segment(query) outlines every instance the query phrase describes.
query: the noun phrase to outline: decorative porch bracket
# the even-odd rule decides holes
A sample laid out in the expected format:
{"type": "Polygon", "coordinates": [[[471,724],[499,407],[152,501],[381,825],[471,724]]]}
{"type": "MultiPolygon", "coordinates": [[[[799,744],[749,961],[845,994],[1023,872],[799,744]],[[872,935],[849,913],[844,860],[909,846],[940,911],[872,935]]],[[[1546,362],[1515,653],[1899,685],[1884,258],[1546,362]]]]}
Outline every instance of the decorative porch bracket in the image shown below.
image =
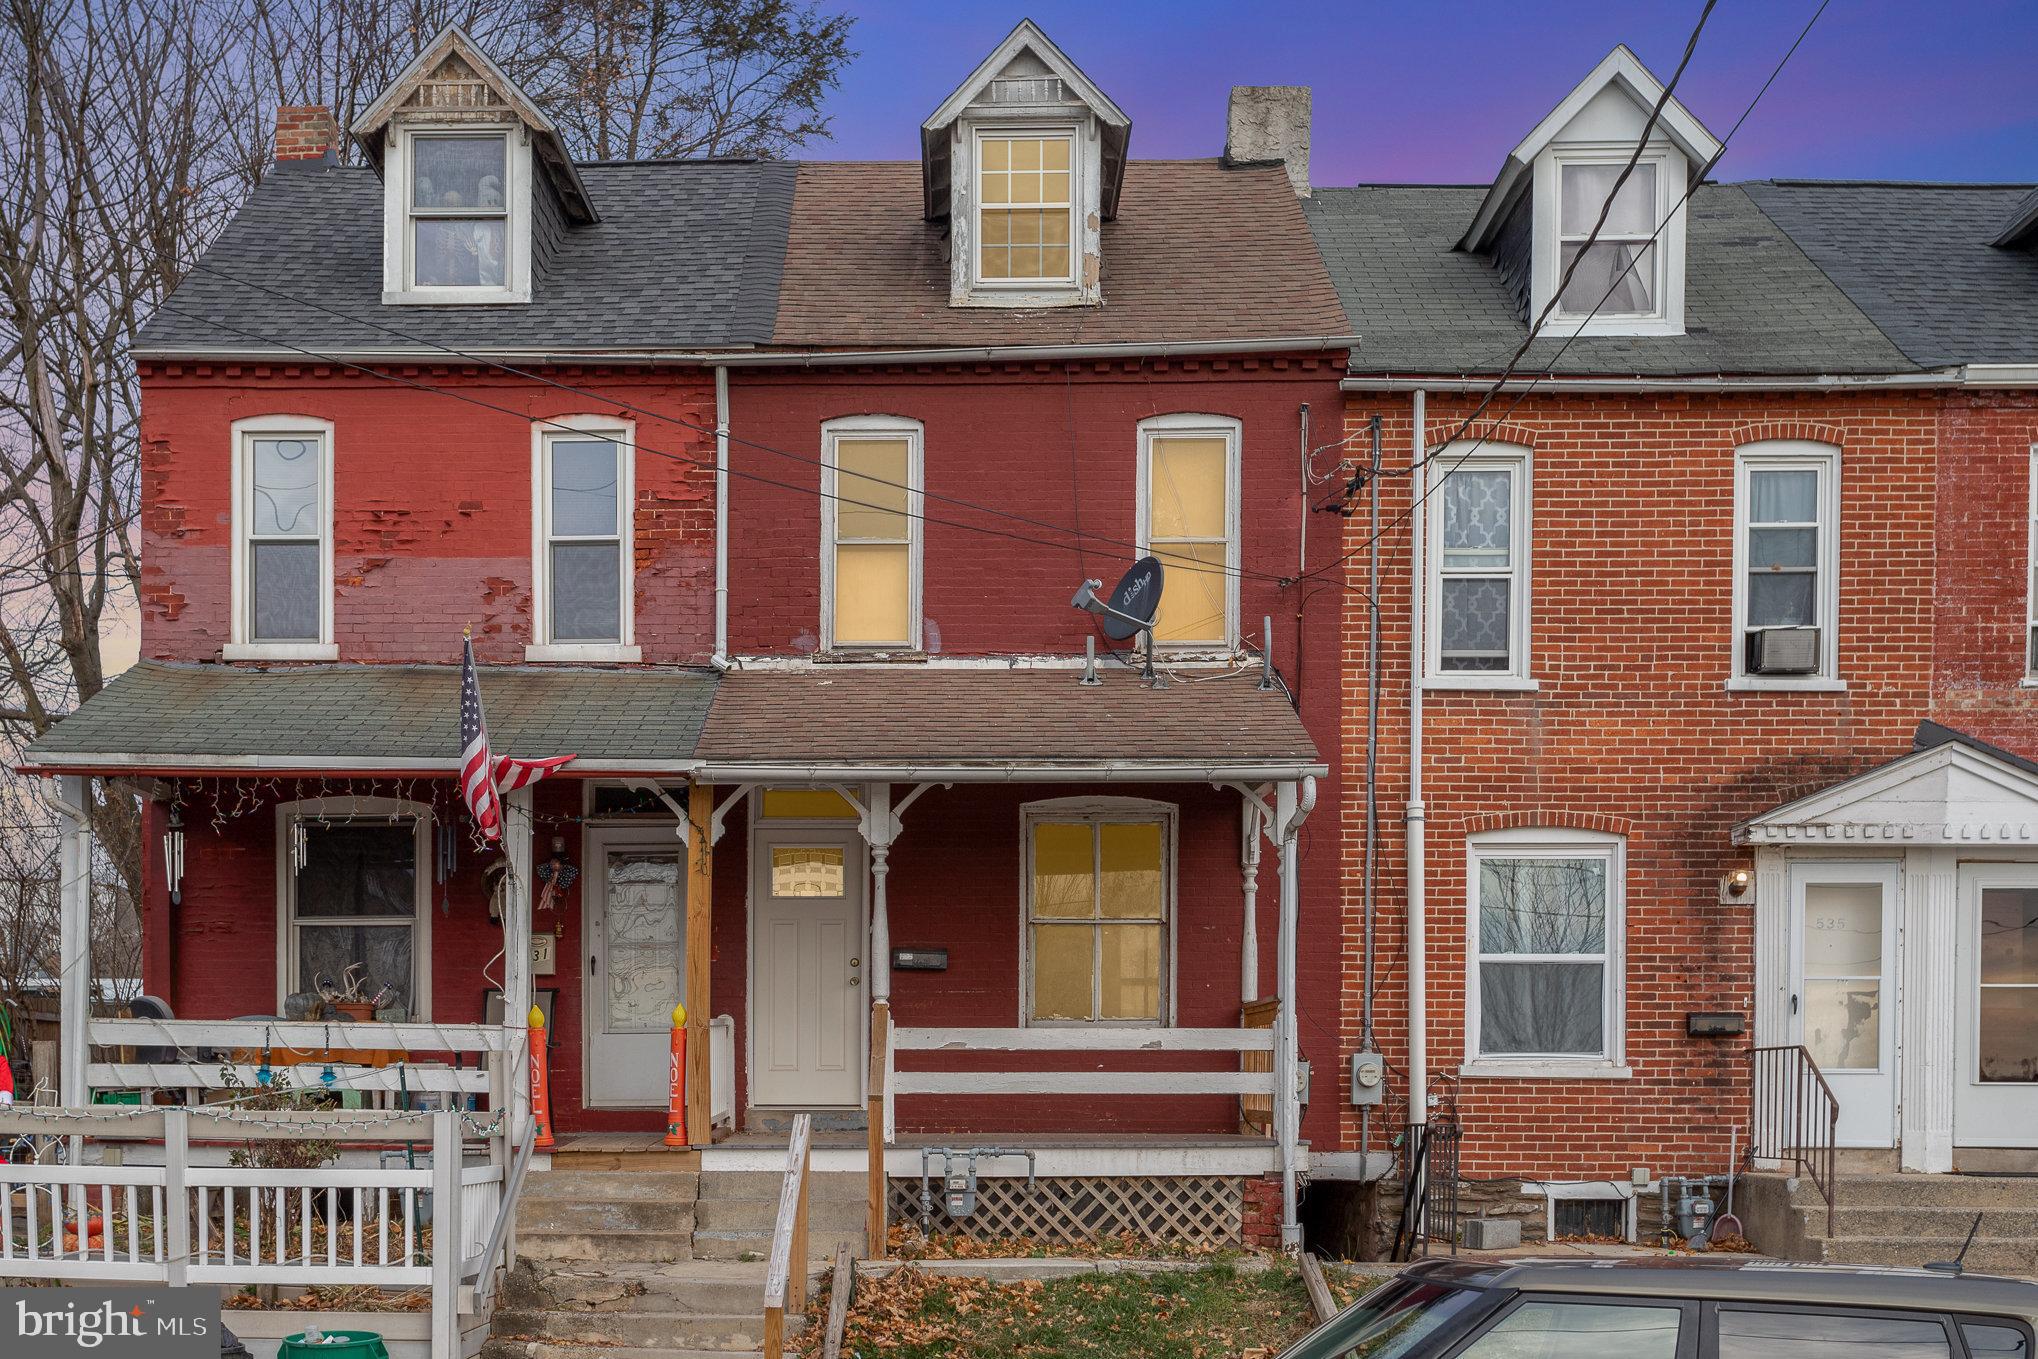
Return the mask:
{"type": "Polygon", "coordinates": [[[1235,781],[1211,785],[1236,790],[1242,799],[1240,870],[1242,886],[1241,975],[1240,999],[1242,1008],[1260,999],[1260,974],[1257,919],[1259,874],[1262,836],[1274,842],[1274,812],[1267,800],[1273,785],[1262,785],[1257,788],[1235,781]]]}
{"type": "MultiPolygon", "coordinates": [[[[693,844],[692,818],[688,808],[681,805],[662,784],[647,779],[630,779],[624,785],[635,791],[651,792],[672,811],[677,821],[677,834],[682,844],[691,849],[693,844]]],[[[709,821],[709,844],[717,844],[723,836],[727,816],[740,801],[756,788],[755,783],[736,784],[730,793],[714,806],[709,821]]]]}

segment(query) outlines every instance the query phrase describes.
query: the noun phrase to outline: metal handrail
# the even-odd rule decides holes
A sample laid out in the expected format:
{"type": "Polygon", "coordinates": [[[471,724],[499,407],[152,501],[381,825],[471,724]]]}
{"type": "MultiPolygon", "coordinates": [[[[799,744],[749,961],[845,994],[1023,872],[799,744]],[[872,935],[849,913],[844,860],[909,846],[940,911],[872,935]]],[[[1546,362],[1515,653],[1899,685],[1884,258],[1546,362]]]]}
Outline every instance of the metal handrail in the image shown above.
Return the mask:
{"type": "Polygon", "coordinates": [[[1752,1101],[1749,1158],[1792,1162],[1796,1173],[1809,1178],[1826,1203],[1826,1235],[1834,1235],[1836,1221],[1838,1101],[1823,1073],[1807,1048],[1799,1044],[1752,1047],[1749,1051],[1752,1101]]]}
{"type": "Polygon", "coordinates": [[[535,1124],[526,1131],[525,1139],[513,1159],[486,1245],[478,1260],[478,1278],[474,1306],[475,1313],[486,1317],[493,1299],[499,1275],[495,1263],[503,1248],[535,1147],[536,1129],[535,1124]]]}
{"type": "Polygon", "coordinates": [[[782,1359],[784,1351],[784,1320],[788,1305],[796,1313],[805,1309],[807,1281],[808,1187],[811,1153],[811,1115],[803,1113],[796,1115],[789,1140],[787,1164],[775,1220],[764,1293],[764,1352],[767,1359],[782,1359]]]}

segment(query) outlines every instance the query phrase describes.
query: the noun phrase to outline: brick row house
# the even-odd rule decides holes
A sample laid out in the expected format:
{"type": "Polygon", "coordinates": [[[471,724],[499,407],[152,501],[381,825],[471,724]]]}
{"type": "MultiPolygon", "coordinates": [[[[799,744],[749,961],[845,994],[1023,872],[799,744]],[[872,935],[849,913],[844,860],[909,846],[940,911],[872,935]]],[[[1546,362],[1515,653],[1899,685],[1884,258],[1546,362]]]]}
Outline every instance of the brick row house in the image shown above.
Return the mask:
{"type": "MultiPolygon", "coordinates": [[[[1363,574],[1377,548],[1383,582],[1372,919],[1367,923],[1366,785],[1346,780],[1343,1051],[1384,1054],[1387,1098],[1349,1089],[1341,1142],[1374,1150],[1407,1119],[1452,1122],[1472,1211],[1522,1221],[1526,1233],[1654,1237],[1663,1176],[1720,1175],[1738,1147],[1786,1168],[1831,1116],[1844,1172],[2026,1169],[2038,1144],[2038,990],[2038,832],[2030,561],[2038,261],[2031,255],[2028,189],[1696,182],[1720,144],[1675,98],[1648,124],[1663,87],[1625,48],[1617,49],[1511,149],[1490,186],[1378,185],[1315,191],[1307,211],[1357,332],[1345,389],[1345,568],[1363,574]],[[1644,146],[1592,245],[1583,244],[1638,141],[1644,146]],[[1507,383],[1509,362],[1547,308],[1547,322],[1507,383]],[[1364,476],[1376,428],[1383,475],[1364,476]]],[[[1969,1223],[1919,1219],[1903,1242],[1842,1220],[1836,1243],[1763,1202],[1764,1246],[1818,1258],[1941,1259],[1969,1223]]],[[[1367,756],[1367,669],[1346,665],[1345,768],[1367,756]]],[[[1372,617],[1357,593],[1345,595],[1347,657],[1367,657],[1372,617]]]]}

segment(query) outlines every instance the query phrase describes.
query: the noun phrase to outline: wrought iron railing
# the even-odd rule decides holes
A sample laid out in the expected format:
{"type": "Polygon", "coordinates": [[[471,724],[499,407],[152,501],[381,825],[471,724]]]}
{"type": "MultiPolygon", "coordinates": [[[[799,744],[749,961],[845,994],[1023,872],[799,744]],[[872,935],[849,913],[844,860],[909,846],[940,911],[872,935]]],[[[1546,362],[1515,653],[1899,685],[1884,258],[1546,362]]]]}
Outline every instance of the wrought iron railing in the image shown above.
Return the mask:
{"type": "Polygon", "coordinates": [[[1418,1248],[1426,1256],[1430,1241],[1448,1241],[1453,1255],[1457,1254],[1461,1203],[1458,1168],[1462,1129],[1453,1117],[1407,1126],[1401,1147],[1403,1195],[1401,1215],[1390,1260],[1403,1261],[1415,1258],[1418,1248]]]}
{"type": "Polygon", "coordinates": [[[1838,1103],[1827,1080],[1808,1050],[1802,1045],[1754,1047],[1750,1051],[1752,1099],[1750,1159],[1792,1163],[1794,1172],[1809,1179],[1826,1202],[1826,1235],[1834,1234],[1836,1217],[1838,1103]]]}

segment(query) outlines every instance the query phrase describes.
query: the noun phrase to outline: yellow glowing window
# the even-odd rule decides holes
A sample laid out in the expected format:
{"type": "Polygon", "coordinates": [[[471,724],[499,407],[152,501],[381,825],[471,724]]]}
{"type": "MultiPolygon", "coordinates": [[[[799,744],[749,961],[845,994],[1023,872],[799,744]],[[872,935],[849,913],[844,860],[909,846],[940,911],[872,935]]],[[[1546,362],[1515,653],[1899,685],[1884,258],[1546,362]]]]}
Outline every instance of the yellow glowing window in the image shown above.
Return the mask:
{"type": "Polygon", "coordinates": [[[1229,645],[1232,639],[1229,566],[1231,557],[1231,438],[1224,433],[1152,434],[1148,442],[1148,548],[1162,562],[1165,583],[1154,632],[1159,643],[1229,645]]]}
{"type": "Polygon", "coordinates": [[[761,814],[765,820],[855,820],[857,815],[851,804],[837,791],[830,789],[774,788],[763,790],[761,814]]]}
{"type": "Polygon", "coordinates": [[[1167,924],[1166,833],[1161,821],[1038,821],[1031,825],[1027,918],[1030,966],[1028,1017],[1034,1021],[1157,1021],[1161,1018],[1167,924]]]}
{"type": "Polygon", "coordinates": [[[987,281],[1072,281],[1072,245],[1073,213],[1070,136],[986,136],[978,140],[978,278],[987,281]]]}
{"type": "Polygon", "coordinates": [[[832,515],[833,588],[831,644],[851,646],[913,646],[918,638],[914,585],[916,541],[913,499],[915,463],[912,435],[894,434],[839,434],[833,438],[834,497],[829,503],[832,515]]]}

